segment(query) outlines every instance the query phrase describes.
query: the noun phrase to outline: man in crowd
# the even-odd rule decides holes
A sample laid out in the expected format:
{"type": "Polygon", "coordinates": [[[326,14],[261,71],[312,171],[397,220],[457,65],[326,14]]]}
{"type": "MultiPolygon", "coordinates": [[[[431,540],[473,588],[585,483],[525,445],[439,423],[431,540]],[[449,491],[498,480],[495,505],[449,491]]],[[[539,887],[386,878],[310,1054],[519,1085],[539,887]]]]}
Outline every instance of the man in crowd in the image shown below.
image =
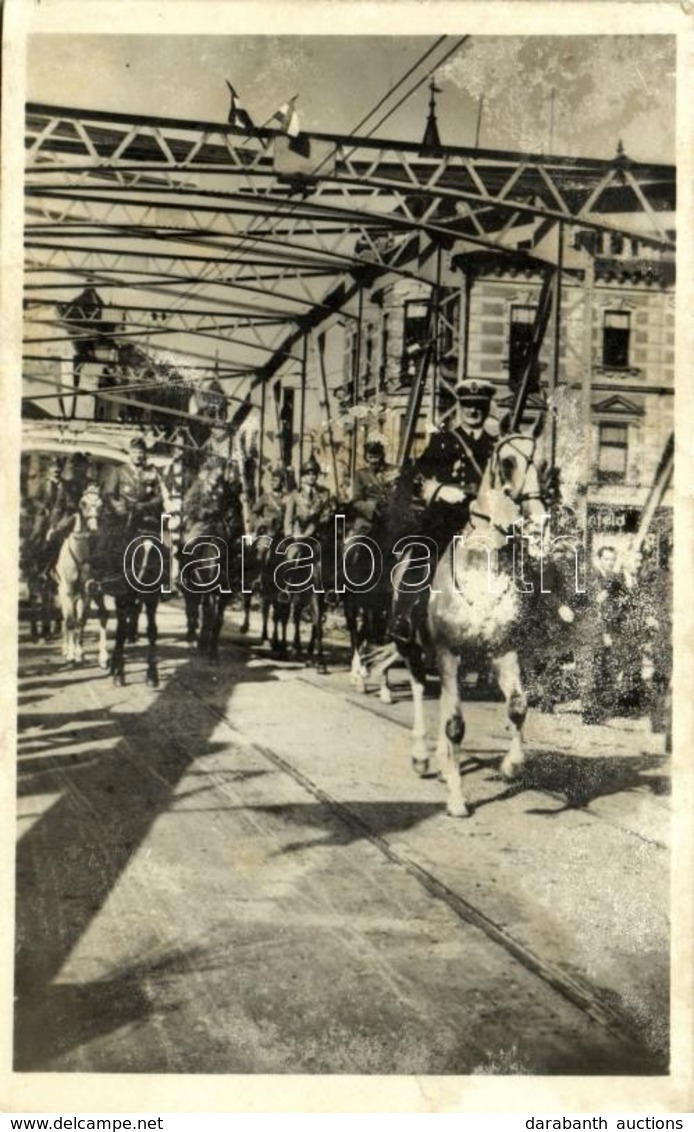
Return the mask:
{"type": "Polygon", "coordinates": [[[578,627],[579,644],[576,651],[577,673],[579,683],[583,721],[589,723],[599,723],[616,709],[619,694],[620,665],[622,657],[622,637],[629,594],[623,575],[617,568],[617,552],[612,545],[603,545],[597,552],[592,568],[588,573],[584,612],[578,627]]]}

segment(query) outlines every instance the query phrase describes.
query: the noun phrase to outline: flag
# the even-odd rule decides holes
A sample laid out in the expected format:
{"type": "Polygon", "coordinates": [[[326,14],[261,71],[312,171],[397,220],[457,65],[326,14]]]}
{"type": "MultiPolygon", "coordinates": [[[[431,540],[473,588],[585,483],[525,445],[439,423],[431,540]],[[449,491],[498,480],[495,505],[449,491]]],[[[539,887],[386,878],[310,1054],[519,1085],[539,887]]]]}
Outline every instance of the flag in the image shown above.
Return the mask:
{"type": "Polygon", "coordinates": [[[251,133],[255,131],[255,126],[250,116],[239,100],[237,93],[231,83],[227,80],[225,80],[229,90],[230,98],[230,107],[228,117],[228,124],[251,133]]]}
{"type": "Polygon", "coordinates": [[[290,137],[297,137],[300,131],[299,118],[295,106],[298,96],[294,95],[289,101],[284,103],[275,113],[272,117],[271,121],[278,120],[280,130],[285,133],[290,137]]]}

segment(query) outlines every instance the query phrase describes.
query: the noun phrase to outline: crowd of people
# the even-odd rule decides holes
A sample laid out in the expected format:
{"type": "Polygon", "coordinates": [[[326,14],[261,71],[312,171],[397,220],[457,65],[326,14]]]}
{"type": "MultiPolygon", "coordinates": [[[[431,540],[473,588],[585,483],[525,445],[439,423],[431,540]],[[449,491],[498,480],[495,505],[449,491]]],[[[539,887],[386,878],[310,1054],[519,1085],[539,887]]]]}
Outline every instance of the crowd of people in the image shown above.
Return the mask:
{"type": "MultiPolygon", "coordinates": [[[[651,700],[660,702],[671,678],[669,574],[647,560],[628,574],[620,564],[616,547],[603,542],[583,571],[583,584],[578,584],[576,549],[586,544],[573,512],[555,503],[552,510],[554,525],[551,559],[543,564],[543,591],[529,600],[525,628],[519,643],[535,702],[548,711],[564,698],[579,697],[584,721],[594,723],[620,712],[652,709],[651,700]]],[[[223,459],[209,457],[184,496],[181,512],[181,540],[207,529],[212,521],[225,530],[295,540],[314,536],[340,510],[348,516],[348,536],[377,535],[388,507],[407,512],[409,527],[442,553],[466,522],[500,430],[490,411],[495,388],[490,383],[469,379],[458,385],[455,415],[447,428],[434,432],[421,455],[404,473],[387,462],[384,444],[378,439],[367,440],[363,466],[354,473],[350,500],[338,502],[320,482],[321,469],[313,453],[301,468],[299,485],[294,486],[286,469],[276,468],[269,474],[269,485],[253,502],[243,499],[239,480],[230,475],[223,459]]],[[[49,578],[86,486],[98,480],[106,504],[114,515],[131,516],[134,530],[158,532],[160,518],[167,505],[166,490],[140,436],[130,442],[126,461],[100,472],[88,457],[77,453],[52,464],[24,519],[24,563],[29,552],[33,568],[49,578]]],[[[407,550],[396,567],[390,634],[398,645],[406,644],[419,629],[426,609],[426,591],[399,585],[410,564],[407,550]]]]}

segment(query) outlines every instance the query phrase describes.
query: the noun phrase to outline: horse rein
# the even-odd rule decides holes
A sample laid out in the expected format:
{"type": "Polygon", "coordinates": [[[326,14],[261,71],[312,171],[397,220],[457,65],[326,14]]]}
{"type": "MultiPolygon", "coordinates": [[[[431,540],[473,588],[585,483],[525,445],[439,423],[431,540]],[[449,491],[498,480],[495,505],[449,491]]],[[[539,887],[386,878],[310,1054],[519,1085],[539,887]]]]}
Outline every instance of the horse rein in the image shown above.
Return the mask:
{"type": "MultiPolygon", "coordinates": [[[[497,477],[501,482],[501,490],[508,495],[508,484],[503,482],[502,473],[502,460],[501,453],[504,448],[509,447],[526,462],[525,478],[529,467],[534,464],[534,458],[537,444],[536,439],[521,433],[516,433],[503,438],[496,447],[489,465],[489,488],[494,491],[498,490],[497,485],[497,477]],[[516,438],[530,444],[530,450],[529,455],[513,442],[516,438]]],[[[472,519],[478,519],[489,524],[498,534],[506,536],[508,528],[493,520],[492,516],[478,509],[475,505],[476,500],[470,505],[469,512],[472,519]]],[[[525,502],[541,500],[543,496],[538,492],[522,492],[512,502],[520,504],[525,502]]],[[[474,532],[474,521],[469,524],[474,532]]]]}

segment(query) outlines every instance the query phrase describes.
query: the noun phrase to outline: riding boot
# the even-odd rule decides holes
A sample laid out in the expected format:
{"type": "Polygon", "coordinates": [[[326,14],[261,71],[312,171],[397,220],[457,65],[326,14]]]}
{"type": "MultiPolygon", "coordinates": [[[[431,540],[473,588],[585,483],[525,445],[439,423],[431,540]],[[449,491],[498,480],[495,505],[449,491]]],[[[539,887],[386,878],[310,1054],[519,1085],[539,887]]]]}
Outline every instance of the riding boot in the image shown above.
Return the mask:
{"type": "Polygon", "coordinates": [[[391,619],[390,632],[395,643],[400,646],[407,646],[413,641],[420,612],[423,606],[424,591],[399,590],[397,591],[391,619]]]}

